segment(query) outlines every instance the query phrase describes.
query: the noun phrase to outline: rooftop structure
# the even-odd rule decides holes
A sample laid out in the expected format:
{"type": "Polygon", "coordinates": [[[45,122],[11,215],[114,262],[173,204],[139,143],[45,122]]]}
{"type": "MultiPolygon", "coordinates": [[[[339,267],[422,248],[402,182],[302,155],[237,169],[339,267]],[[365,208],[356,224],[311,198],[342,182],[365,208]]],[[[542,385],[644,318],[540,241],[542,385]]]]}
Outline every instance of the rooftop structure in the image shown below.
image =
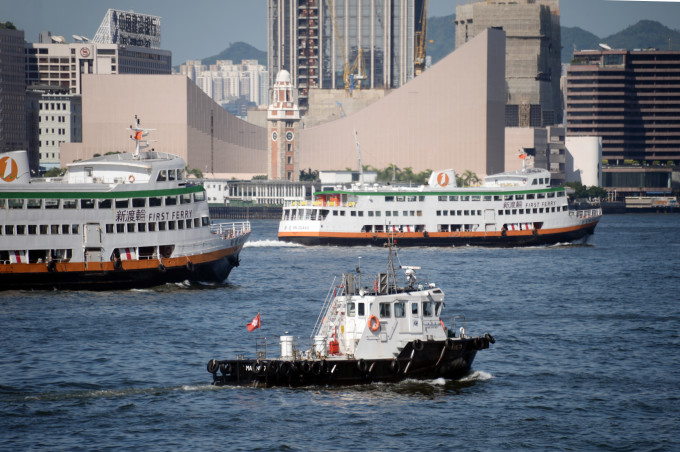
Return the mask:
{"type": "Polygon", "coordinates": [[[91,42],[102,44],[117,44],[123,46],[127,46],[144,47],[156,49],[161,49],[161,17],[137,13],[133,11],[124,11],[112,9],[108,10],[95,35],[91,42]]]}

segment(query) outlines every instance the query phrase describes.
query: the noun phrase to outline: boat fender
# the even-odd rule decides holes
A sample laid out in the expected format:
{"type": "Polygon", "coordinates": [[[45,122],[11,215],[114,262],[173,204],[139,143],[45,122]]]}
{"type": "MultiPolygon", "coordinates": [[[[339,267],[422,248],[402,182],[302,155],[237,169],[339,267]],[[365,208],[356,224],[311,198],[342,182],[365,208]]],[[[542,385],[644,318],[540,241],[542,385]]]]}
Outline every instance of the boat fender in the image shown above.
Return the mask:
{"type": "Polygon", "coordinates": [[[265,363],[257,362],[255,366],[253,371],[256,375],[260,375],[264,374],[266,367],[265,363]]]}
{"type": "Polygon", "coordinates": [[[328,364],[326,360],[321,360],[320,364],[321,370],[322,372],[326,373],[330,370],[328,364]]]}
{"type": "Polygon", "coordinates": [[[314,361],[311,367],[312,372],[316,375],[320,375],[322,371],[322,367],[321,362],[317,361],[314,361]]]}
{"type": "Polygon", "coordinates": [[[186,264],[186,267],[188,271],[193,272],[194,270],[194,266],[193,262],[192,262],[188,260],[186,264]]]}
{"type": "Polygon", "coordinates": [[[128,179],[130,183],[134,183],[135,181],[135,176],[131,174],[130,174],[128,179]]]}
{"type": "Polygon", "coordinates": [[[424,347],[423,341],[419,339],[415,339],[412,344],[415,351],[422,351],[424,347]]]}
{"type": "Polygon", "coordinates": [[[166,268],[161,262],[158,267],[158,269],[161,273],[165,273],[166,272],[166,268]]]}
{"type": "Polygon", "coordinates": [[[485,333],[484,337],[490,342],[488,343],[494,344],[495,342],[495,338],[494,340],[493,336],[488,333],[485,333]]]}
{"type": "Polygon", "coordinates": [[[532,233],[534,236],[538,236],[538,231],[537,229],[533,229],[532,233]]]}
{"type": "Polygon", "coordinates": [[[449,350],[454,350],[455,346],[454,342],[453,340],[449,338],[450,339],[446,339],[445,344],[446,349],[449,350]]]}
{"type": "Polygon", "coordinates": [[[217,360],[216,359],[212,359],[208,362],[207,366],[207,370],[210,374],[211,373],[215,374],[219,368],[219,364],[217,360]]]}
{"type": "Polygon", "coordinates": [[[284,376],[288,376],[290,374],[291,370],[289,363],[285,361],[281,361],[278,367],[278,371],[280,375],[284,376]]]}
{"type": "Polygon", "coordinates": [[[400,365],[399,361],[395,358],[390,364],[390,368],[395,375],[399,373],[400,369],[400,365]]]}
{"type": "Polygon", "coordinates": [[[368,320],[368,327],[371,331],[375,332],[376,331],[380,328],[380,322],[378,318],[374,315],[371,315],[368,320]]]}
{"type": "Polygon", "coordinates": [[[231,365],[228,363],[221,363],[219,367],[220,372],[224,375],[228,375],[231,371],[231,365]]]}
{"type": "Polygon", "coordinates": [[[267,367],[267,371],[268,375],[272,376],[275,375],[279,367],[275,361],[271,361],[267,367]]]}
{"type": "Polygon", "coordinates": [[[301,369],[304,374],[308,374],[311,370],[311,365],[309,361],[303,361],[301,365],[301,369]]]}
{"type": "Polygon", "coordinates": [[[367,369],[367,364],[364,359],[359,359],[361,360],[357,361],[357,368],[361,373],[365,373],[367,369]]]}
{"type": "Polygon", "coordinates": [[[479,350],[480,349],[482,348],[481,338],[477,337],[473,340],[474,347],[479,350]]]}
{"type": "Polygon", "coordinates": [[[113,265],[114,269],[117,270],[121,270],[122,268],[122,260],[119,258],[118,258],[114,260],[113,265]]]}
{"type": "Polygon", "coordinates": [[[53,260],[49,260],[47,263],[47,268],[48,272],[55,272],[56,270],[56,262],[53,260]]]}

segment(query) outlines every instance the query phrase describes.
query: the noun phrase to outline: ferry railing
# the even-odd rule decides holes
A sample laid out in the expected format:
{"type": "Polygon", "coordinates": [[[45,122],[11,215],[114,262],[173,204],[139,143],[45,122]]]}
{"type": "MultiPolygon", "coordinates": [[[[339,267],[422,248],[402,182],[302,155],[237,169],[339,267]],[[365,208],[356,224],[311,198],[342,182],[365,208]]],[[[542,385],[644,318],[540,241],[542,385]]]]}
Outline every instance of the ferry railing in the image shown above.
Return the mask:
{"type": "Polygon", "coordinates": [[[250,222],[248,220],[243,222],[229,223],[218,223],[210,225],[210,233],[213,234],[219,235],[221,238],[226,239],[238,237],[250,232],[251,230],[250,222]]]}
{"type": "Polygon", "coordinates": [[[328,311],[335,298],[336,297],[344,293],[344,288],[341,286],[336,287],[337,275],[333,280],[328,292],[326,298],[317,318],[315,325],[313,329],[312,337],[319,335],[328,311]]]}
{"type": "Polygon", "coordinates": [[[600,216],[602,216],[602,209],[600,208],[594,208],[592,209],[577,210],[573,213],[580,219],[585,219],[600,216]]]}

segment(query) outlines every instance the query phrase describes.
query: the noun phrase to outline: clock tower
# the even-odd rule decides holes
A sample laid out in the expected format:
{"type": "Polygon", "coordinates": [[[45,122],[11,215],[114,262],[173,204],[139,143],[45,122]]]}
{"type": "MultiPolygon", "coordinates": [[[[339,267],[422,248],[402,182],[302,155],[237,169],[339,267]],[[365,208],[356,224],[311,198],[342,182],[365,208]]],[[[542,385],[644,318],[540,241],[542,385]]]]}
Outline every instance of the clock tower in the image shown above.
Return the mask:
{"type": "Polygon", "coordinates": [[[298,134],[297,131],[300,118],[300,111],[293,97],[293,88],[289,71],[281,70],[278,74],[273,88],[271,102],[268,108],[267,118],[268,122],[268,179],[273,180],[280,180],[297,181],[299,172],[298,151],[296,144],[298,134]]]}

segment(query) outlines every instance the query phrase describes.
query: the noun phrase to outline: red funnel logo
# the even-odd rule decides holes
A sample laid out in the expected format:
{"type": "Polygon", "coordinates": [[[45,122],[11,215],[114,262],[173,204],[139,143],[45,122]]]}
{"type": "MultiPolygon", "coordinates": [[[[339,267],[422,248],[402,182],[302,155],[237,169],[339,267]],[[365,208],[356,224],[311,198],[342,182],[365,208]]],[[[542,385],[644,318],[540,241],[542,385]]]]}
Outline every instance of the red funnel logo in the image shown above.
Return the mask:
{"type": "Polygon", "coordinates": [[[8,182],[13,182],[17,178],[18,174],[18,166],[15,160],[8,156],[0,158],[0,177],[3,181],[8,182]]]}

